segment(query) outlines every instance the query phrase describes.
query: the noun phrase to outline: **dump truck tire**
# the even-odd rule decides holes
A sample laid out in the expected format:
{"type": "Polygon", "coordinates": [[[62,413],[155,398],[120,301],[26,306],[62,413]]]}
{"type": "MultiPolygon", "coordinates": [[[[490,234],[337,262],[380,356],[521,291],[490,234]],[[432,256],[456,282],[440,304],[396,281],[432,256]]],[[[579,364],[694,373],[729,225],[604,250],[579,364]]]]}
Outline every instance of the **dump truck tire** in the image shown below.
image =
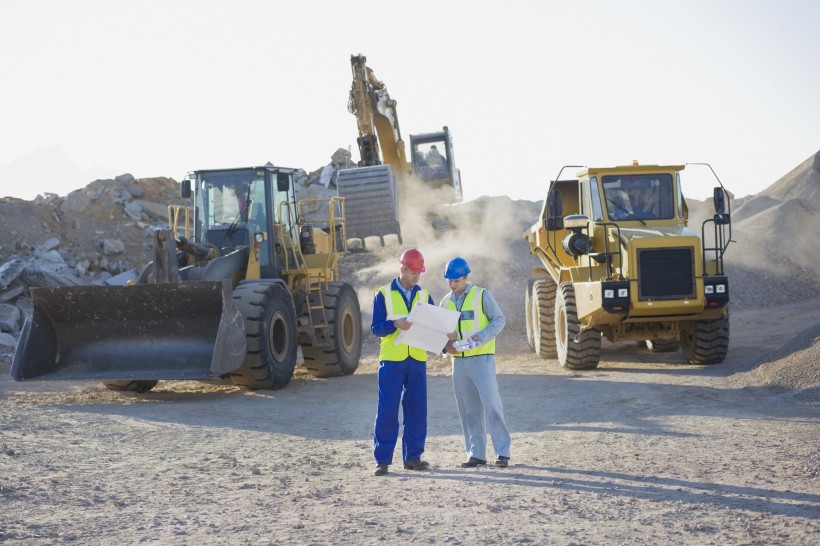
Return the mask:
{"type": "Polygon", "coordinates": [[[570,284],[562,284],[558,290],[555,305],[555,323],[557,352],[558,360],[564,368],[579,370],[597,368],[600,359],[601,339],[601,331],[597,328],[589,328],[581,332],[580,324],[578,319],[574,291],[574,287],[570,284]]]}
{"type": "Polygon", "coordinates": [[[244,320],[247,346],[246,356],[240,367],[230,373],[231,378],[236,385],[253,390],[260,389],[280,389],[286,386],[292,377],[296,362],[297,347],[296,340],[296,314],[292,298],[284,283],[275,281],[242,281],[234,290],[233,299],[244,320]]]}
{"type": "Polygon", "coordinates": [[[723,362],[728,350],[730,327],[728,315],[720,319],[696,321],[692,327],[681,331],[681,345],[684,358],[691,364],[715,364],[723,362]]]}
{"type": "Polygon", "coordinates": [[[646,346],[651,352],[660,353],[665,353],[676,352],[681,346],[680,341],[670,340],[645,340],[646,346]]]}
{"type": "Polygon", "coordinates": [[[533,324],[534,320],[533,313],[533,298],[532,293],[535,280],[529,280],[527,286],[525,293],[525,320],[527,341],[529,348],[533,350],[535,349],[534,340],[534,328],[533,324]]]}
{"type": "Polygon", "coordinates": [[[540,279],[533,282],[532,293],[533,348],[536,354],[543,359],[557,358],[555,309],[557,284],[551,279],[540,279]]]}
{"type": "Polygon", "coordinates": [[[342,282],[331,282],[322,296],[324,313],[329,325],[329,336],[331,342],[329,346],[313,346],[309,344],[302,345],[305,366],[314,377],[326,377],[353,374],[357,368],[361,354],[362,336],[362,322],[360,308],[356,293],[349,284],[342,282]]]}
{"type": "Polygon", "coordinates": [[[103,381],[104,386],[109,389],[114,391],[143,393],[148,392],[154,388],[158,384],[157,380],[124,380],[120,381],[103,381]]]}

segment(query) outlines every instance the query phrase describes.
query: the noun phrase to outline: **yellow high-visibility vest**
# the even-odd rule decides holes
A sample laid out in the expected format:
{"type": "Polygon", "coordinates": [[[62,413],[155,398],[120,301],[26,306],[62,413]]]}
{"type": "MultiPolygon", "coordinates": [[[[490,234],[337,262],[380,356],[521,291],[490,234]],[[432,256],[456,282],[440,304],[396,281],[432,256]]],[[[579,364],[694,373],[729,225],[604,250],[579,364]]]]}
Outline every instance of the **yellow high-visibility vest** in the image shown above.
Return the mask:
{"type": "MultiPolygon", "coordinates": [[[[490,322],[483,310],[483,299],[484,289],[476,286],[472,285],[465,297],[464,301],[460,310],[461,314],[458,325],[459,339],[463,339],[486,327],[490,322]]],[[[495,337],[475,349],[457,354],[454,356],[465,357],[489,354],[495,354],[495,337]]],[[[453,300],[447,297],[447,308],[453,310],[458,310],[453,300]]]]}
{"type": "MultiPolygon", "coordinates": [[[[401,343],[396,346],[395,341],[401,331],[397,328],[394,333],[381,338],[379,357],[380,361],[392,361],[397,362],[405,360],[408,356],[414,359],[425,362],[427,358],[427,351],[401,343]]],[[[404,297],[400,291],[392,290],[392,285],[387,285],[379,289],[384,298],[386,309],[387,320],[395,320],[407,317],[409,313],[406,310],[404,297]]],[[[410,305],[410,309],[419,302],[429,302],[429,295],[426,290],[421,289],[416,292],[410,305]]]]}

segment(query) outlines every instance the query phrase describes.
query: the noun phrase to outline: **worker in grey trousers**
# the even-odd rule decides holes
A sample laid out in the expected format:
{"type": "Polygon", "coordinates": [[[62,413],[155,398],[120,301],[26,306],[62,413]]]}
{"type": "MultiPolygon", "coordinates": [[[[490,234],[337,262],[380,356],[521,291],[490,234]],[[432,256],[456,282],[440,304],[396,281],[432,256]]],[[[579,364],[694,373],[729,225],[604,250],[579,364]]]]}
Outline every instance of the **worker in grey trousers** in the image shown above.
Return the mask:
{"type": "Polygon", "coordinates": [[[492,294],[486,289],[474,285],[467,279],[471,269],[464,258],[455,257],[447,265],[444,276],[448,281],[450,292],[441,300],[440,307],[460,311],[460,316],[456,332],[451,333],[444,351],[452,355],[452,369],[454,393],[463,430],[468,458],[461,466],[468,468],[487,464],[487,427],[497,456],[494,466],[505,467],[509,466],[511,438],[505,422],[501,398],[496,378],[495,349],[495,339],[505,326],[505,318],[492,294]]]}

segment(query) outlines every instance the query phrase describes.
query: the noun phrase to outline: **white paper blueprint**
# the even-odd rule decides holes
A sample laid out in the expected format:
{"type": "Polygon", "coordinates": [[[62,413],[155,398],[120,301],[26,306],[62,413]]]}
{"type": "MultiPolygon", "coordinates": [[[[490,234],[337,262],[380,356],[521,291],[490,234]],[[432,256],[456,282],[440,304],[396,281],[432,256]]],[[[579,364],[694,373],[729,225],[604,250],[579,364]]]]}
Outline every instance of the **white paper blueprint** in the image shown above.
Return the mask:
{"type": "Polygon", "coordinates": [[[413,324],[409,330],[401,330],[395,341],[396,345],[402,343],[434,353],[441,353],[448,340],[448,333],[455,331],[460,315],[458,311],[441,308],[421,301],[411,311],[407,318],[413,324]]]}

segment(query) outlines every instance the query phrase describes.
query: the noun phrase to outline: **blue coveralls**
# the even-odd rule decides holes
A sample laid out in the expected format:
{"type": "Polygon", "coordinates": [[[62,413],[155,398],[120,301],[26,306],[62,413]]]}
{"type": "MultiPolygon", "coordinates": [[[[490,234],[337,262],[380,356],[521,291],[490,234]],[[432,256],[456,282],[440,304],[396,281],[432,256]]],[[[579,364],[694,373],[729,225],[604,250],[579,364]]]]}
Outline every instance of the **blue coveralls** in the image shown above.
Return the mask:
{"type": "MultiPolygon", "coordinates": [[[[401,361],[380,361],[378,373],[378,403],[374,429],[374,456],[377,464],[392,464],[393,454],[398,437],[399,427],[399,406],[401,403],[404,419],[404,430],[402,436],[402,453],[403,461],[419,460],[424,451],[427,429],[427,405],[426,362],[409,357],[401,361]]],[[[397,330],[392,320],[388,320],[384,297],[380,290],[374,297],[371,331],[377,336],[382,337],[393,334],[397,330]]],[[[401,293],[409,315],[410,303],[420,289],[418,285],[413,286],[409,292],[405,292],[399,284],[397,278],[391,282],[391,290],[401,293]]],[[[432,298],[428,297],[428,303],[434,305],[432,298]]]]}

